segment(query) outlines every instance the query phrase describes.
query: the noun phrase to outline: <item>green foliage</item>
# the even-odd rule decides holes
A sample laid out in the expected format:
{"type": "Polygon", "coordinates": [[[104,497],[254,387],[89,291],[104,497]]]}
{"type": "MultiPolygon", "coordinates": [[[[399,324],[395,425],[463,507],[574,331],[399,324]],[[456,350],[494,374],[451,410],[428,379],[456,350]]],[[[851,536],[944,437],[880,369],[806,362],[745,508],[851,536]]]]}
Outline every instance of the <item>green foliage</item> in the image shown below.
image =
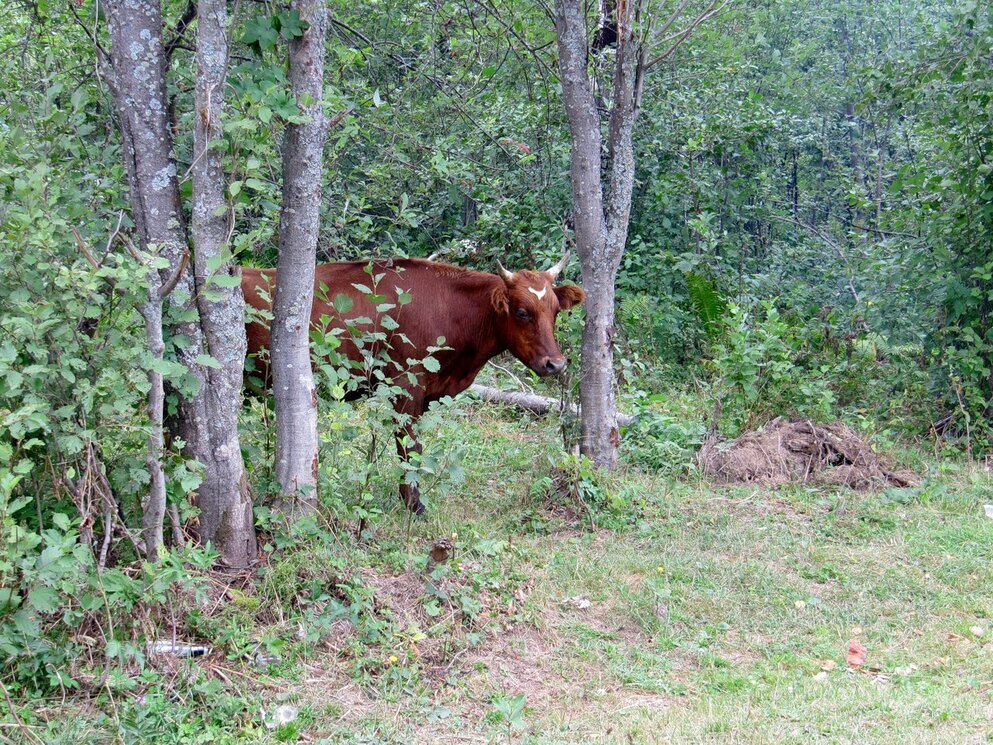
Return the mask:
{"type": "Polygon", "coordinates": [[[707,428],[701,419],[689,420],[663,413],[654,409],[652,404],[665,403],[665,394],[650,394],[643,392],[631,399],[636,417],[634,423],[624,429],[622,441],[624,458],[643,469],[664,475],[674,477],[684,474],[691,465],[693,456],[703,442],[707,428]]]}
{"type": "Polygon", "coordinates": [[[513,733],[525,730],[527,726],[525,718],[526,708],[526,698],[524,694],[513,696],[505,694],[497,694],[492,697],[492,712],[486,717],[490,721],[504,727],[508,743],[512,741],[513,733]]]}
{"type": "Polygon", "coordinates": [[[50,60],[44,85],[6,90],[0,123],[0,237],[7,258],[0,263],[0,465],[0,586],[4,587],[0,617],[0,644],[4,651],[4,677],[34,695],[78,689],[92,673],[81,660],[95,656],[106,659],[112,672],[143,661],[136,639],[137,621],[113,623],[118,614],[127,617],[141,598],[162,603],[178,581],[167,560],[156,570],[138,568],[136,575],[117,568],[96,571],[106,563],[129,564],[139,553],[113,502],[116,494],[128,516],[140,515],[138,499],[149,478],[143,462],[145,369],[151,362],[135,303],[145,296],[144,270],[107,237],[124,218],[116,214],[125,196],[118,187],[125,178],[116,148],[96,135],[108,114],[99,91],[92,81],[72,81],[50,60]],[[108,562],[108,550],[113,534],[118,535],[108,562]]]}
{"type": "Polygon", "coordinates": [[[397,410],[396,402],[410,395],[406,388],[419,386],[420,375],[440,370],[435,353],[447,350],[442,336],[425,350],[415,349],[397,321],[412,298],[411,293],[399,287],[387,288],[386,273],[370,262],[365,268],[370,282],[356,284],[355,289],[374,310],[371,316],[347,315],[355,302],[348,295],[338,294],[331,303],[336,317],[323,318],[323,329],[312,330],[313,352],[322,390],[327,392],[327,409],[331,432],[339,431],[351,441],[364,429],[359,441],[367,442],[364,464],[342,469],[340,463],[353,453],[353,448],[336,441],[322,460],[321,474],[329,484],[345,482],[358,488],[358,502],[337,501],[336,515],[363,525],[382,511],[374,499],[373,486],[387,487],[400,481],[423,490],[425,494],[446,493],[463,479],[458,447],[441,451],[429,433],[440,428],[447,419],[460,415],[450,398],[440,401],[419,418],[414,427],[414,436],[428,445],[422,452],[410,451],[408,460],[399,462],[399,468],[390,468],[385,453],[392,449],[395,432],[411,423],[410,415],[397,410]],[[366,395],[364,426],[358,430],[345,424],[352,417],[345,400],[359,394],[366,395]],[[343,341],[356,348],[360,360],[351,359],[340,350],[343,341]],[[406,363],[393,362],[398,357],[406,363]]]}
{"type": "Polygon", "coordinates": [[[708,336],[713,337],[718,335],[721,321],[726,303],[721,297],[713,284],[700,274],[689,272],[686,276],[686,283],[689,293],[689,299],[690,305],[708,336]]]}
{"type": "Polygon", "coordinates": [[[928,164],[924,169],[915,162],[902,164],[892,187],[900,190],[933,255],[936,317],[929,340],[934,351],[932,369],[937,389],[955,416],[957,432],[966,436],[969,448],[987,449],[993,439],[993,387],[990,382],[993,369],[993,296],[990,292],[993,264],[993,123],[991,92],[993,76],[987,53],[993,40],[993,12],[988,3],[964,2],[935,28],[936,33],[915,53],[906,54],[870,76],[874,98],[900,116],[911,116],[911,135],[928,164]]]}
{"type": "Polygon", "coordinates": [[[767,303],[754,316],[736,305],[730,307],[725,340],[716,347],[712,364],[715,376],[715,405],[732,433],[736,433],[778,415],[809,417],[816,421],[826,420],[834,416],[836,399],[825,376],[826,369],[814,369],[808,358],[809,344],[802,330],[788,324],[771,303],[767,303]]]}
{"type": "MultiPolygon", "coordinates": [[[[184,554],[166,553],[156,565],[143,563],[137,572],[109,569],[98,572],[92,548],[81,540],[79,520],[60,512],[49,513],[51,527],[30,529],[23,513],[33,501],[30,497],[14,495],[21,475],[0,466],[0,624],[0,649],[4,653],[3,675],[31,696],[78,689],[94,675],[92,666],[105,659],[108,669],[123,675],[126,670],[143,670],[146,660],[139,638],[147,631],[145,614],[154,607],[198,600],[202,597],[203,579],[190,571],[197,567],[201,572],[216,560],[216,553],[209,550],[184,554]]],[[[123,679],[114,684],[128,688],[123,679]]]]}

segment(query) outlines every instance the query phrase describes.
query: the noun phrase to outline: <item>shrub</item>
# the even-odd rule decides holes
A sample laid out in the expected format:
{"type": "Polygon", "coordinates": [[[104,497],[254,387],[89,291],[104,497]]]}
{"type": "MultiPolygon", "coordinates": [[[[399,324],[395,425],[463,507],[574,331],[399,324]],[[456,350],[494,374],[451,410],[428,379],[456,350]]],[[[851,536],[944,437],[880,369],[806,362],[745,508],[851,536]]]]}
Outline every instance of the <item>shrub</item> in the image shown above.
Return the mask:
{"type": "Polygon", "coordinates": [[[730,305],[724,338],[716,347],[711,364],[714,374],[714,404],[719,412],[720,422],[727,430],[736,433],[778,415],[803,416],[820,421],[831,418],[835,413],[836,396],[828,384],[827,369],[811,365],[809,340],[803,329],[789,324],[770,302],[762,303],[760,313],[753,314],[734,304],[730,305]]]}

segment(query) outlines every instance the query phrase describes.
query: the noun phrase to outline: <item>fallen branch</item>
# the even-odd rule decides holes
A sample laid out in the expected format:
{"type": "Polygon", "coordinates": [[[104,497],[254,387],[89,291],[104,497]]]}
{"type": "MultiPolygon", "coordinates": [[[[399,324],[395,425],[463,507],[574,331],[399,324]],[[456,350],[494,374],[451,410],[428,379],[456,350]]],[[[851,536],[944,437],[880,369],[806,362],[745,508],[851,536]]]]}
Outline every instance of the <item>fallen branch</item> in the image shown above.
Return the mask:
{"type": "MultiPolygon", "coordinates": [[[[507,391],[474,383],[469,390],[477,394],[484,401],[508,404],[537,414],[546,414],[553,411],[579,416],[579,408],[574,404],[566,404],[556,399],[535,394],[507,391]]],[[[627,426],[633,423],[636,417],[618,412],[618,426],[627,426]]]]}

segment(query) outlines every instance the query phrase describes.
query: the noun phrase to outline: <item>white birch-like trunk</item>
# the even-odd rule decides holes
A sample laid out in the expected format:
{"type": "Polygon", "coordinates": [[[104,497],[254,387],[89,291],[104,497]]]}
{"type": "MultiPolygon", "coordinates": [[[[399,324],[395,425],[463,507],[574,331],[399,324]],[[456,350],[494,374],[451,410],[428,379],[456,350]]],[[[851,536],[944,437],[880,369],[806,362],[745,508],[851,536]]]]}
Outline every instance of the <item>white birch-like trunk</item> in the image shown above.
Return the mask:
{"type": "Polygon", "coordinates": [[[229,250],[229,216],[224,213],[226,181],[221,163],[221,151],[210,144],[221,139],[228,57],[227,17],[226,0],[199,0],[197,15],[197,69],[194,124],[192,236],[194,245],[194,278],[199,316],[206,352],[218,362],[219,368],[205,367],[203,381],[205,449],[197,456],[205,463],[204,479],[198,491],[200,540],[214,542],[228,566],[246,566],[258,556],[252,504],[243,461],[238,430],[238,415],[242,405],[242,393],[247,342],[244,330],[244,301],[239,281],[214,281],[240,278],[240,268],[232,264],[229,250]]]}
{"type": "Polygon", "coordinates": [[[309,121],[287,126],[283,152],[283,192],[279,237],[279,250],[271,336],[271,360],[276,416],[276,477],[280,491],[280,507],[292,517],[312,511],[316,505],[318,455],[316,390],[311,368],[309,337],[310,316],[313,299],[318,232],[323,149],[327,125],[323,111],[323,78],[327,13],[322,0],[293,0],[291,5],[309,25],[303,35],[290,41],[289,75],[292,93],[309,121]]]}
{"type": "MultiPolygon", "coordinates": [[[[110,77],[122,134],[122,148],[128,176],[133,217],[140,242],[140,260],[154,254],[166,258],[170,265],[158,271],[159,285],[151,283],[149,301],[143,308],[152,357],[161,359],[164,351],[156,351],[162,336],[163,303],[177,315],[186,310],[194,295],[194,273],[186,263],[188,247],[180,200],[167,108],[165,56],[162,40],[161,8],[158,0],[107,0],[104,6],[111,38],[110,77]]],[[[230,440],[212,440],[210,427],[217,410],[229,404],[219,401],[207,405],[214,395],[198,358],[206,352],[204,333],[197,318],[169,322],[170,337],[185,340],[176,346],[176,358],[198,382],[195,394],[180,397],[179,414],[171,429],[184,443],[184,454],[204,464],[206,487],[233,476],[231,472],[218,472],[229,460],[223,448],[230,448],[230,440]]],[[[164,450],[162,377],[150,374],[151,389],[149,402],[151,429],[148,460],[153,489],[146,503],[143,521],[148,557],[154,559],[162,541],[165,506],[165,483],[160,464],[164,450]]],[[[213,539],[225,562],[242,567],[254,556],[254,535],[236,531],[216,531],[213,539]]],[[[248,514],[232,515],[253,529],[249,505],[248,514]]],[[[243,325],[239,316],[235,333],[243,334],[243,325]]]]}

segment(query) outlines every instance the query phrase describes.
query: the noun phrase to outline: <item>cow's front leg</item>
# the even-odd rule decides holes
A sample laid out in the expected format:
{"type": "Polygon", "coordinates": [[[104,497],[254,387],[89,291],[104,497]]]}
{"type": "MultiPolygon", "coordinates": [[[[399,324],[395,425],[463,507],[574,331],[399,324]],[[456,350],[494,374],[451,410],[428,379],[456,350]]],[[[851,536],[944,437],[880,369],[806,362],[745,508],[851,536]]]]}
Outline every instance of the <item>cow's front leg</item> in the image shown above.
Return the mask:
{"type": "MultiPolygon", "coordinates": [[[[422,445],[415,437],[413,423],[409,423],[396,431],[397,452],[402,461],[409,462],[410,453],[422,454],[422,445]]],[[[403,480],[400,484],[399,489],[401,499],[412,513],[419,515],[424,514],[425,508],[421,501],[418,487],[403,480]]]]}

